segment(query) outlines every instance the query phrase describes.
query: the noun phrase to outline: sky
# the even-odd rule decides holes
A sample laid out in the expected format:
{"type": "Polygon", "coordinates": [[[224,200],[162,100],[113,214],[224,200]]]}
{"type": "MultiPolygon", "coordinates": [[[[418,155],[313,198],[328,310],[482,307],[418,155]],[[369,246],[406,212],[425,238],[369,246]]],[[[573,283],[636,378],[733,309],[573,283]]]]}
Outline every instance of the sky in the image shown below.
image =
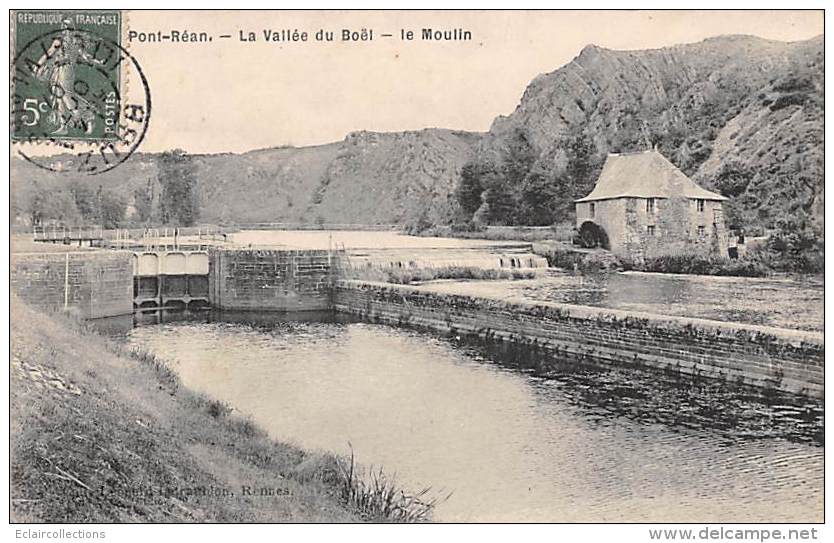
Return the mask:
{"type": "Polygon", "coordinates": [[[602,12],[449,11],[257,12],[164,12],[143,11],[126,13],[123,31],[169,34],[172,30],[207,33],[215,37],[211,43],[143,43],[123,37],[123,44],[139,62],[150,84],[154,112],[141,151],[159,151],[178,147],[192,153],[241,152],[265,147],[316,145],[340,140],[353,130],[397,131],[436,127],[476,131],[486,131],[495,117],[513,112],[529,82],[538,74],[553,71],[573,59],[586,44],[593,44],[612,49],[643,49],[695,42],[722,34],[748,34],[781,41],[796,41],[810,38],[823,33],[823,11],[691,12],[610,11],[602,12]],[[433,42],[419,39],[422,28],[468,30],[471,41],[433,42]],[[282,31],[308,31],[308,42],[265,42],[263,30],[282,31]],[[341,42],[341,29],[362,30],[374,29],[373,41],[341,42]],[[335,32],[334,42],[316,42],[314,36],[319,29],[335,32]],[[258,42],[241,42],[239,32],[255,32],[258,42]],[[400,39],[403,29],[416,33],[413,41],[400,39]]]}

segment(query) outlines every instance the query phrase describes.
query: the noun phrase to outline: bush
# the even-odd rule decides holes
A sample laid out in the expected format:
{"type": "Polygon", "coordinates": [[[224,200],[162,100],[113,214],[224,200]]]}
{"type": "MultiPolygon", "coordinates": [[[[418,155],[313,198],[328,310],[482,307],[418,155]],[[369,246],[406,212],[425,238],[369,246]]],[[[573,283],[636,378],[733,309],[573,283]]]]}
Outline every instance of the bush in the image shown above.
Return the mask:
{"type": "Polygon", "coordinates": [[[408,523],[429,521],[437,504],[447,500],[451,495],[431,497],[431,487],[427,487],[416,493],[408,493],[400,487],[395,477],[390,477],[384,473],[382,469],[372,470],[368,476],[356,465],[354,454],[351,446],[350,459],[336,459],[341,485],[342,500],[355,508],[368,519],[374,521],[384,521],[408,523]]]}
{"type": "Polygon", "coordinates": [[[806,76],[800,76],[792,75],[773,85],[773,90],[781,92],[794,92],[798,91],[809,92],[816,90],[814,84],[810,77],[806,76]]]}
{"type": "Polygon", "coordinates": [[[744,259],[734,260],[727,258],[687,253],[678,254],[662,255],[646,259],[642,264],[635,264],[634,269],[651,272],[705,275],[730,276],[761,277],[766,276],[770,270],[763,262],[753,259],[744,259]]]}
{"type": "Polygon", "coordinates": [[[762,277],[769,274],[770,268],[762,262],[756,260],[746,259],[727,260],[717,275],[752,277],[762,277]]]}
{"type": "Polygon", "coordinates": [[[792,93],[779,96],[769,107],[771,111],[775,111],[794,105],[803,105],[807,99],[807,95],[800,93],[792,93]]]}
{"type": "Polygon", "coordinates": [[[484,232],[487,230],[486,226],[479,222],[472,220],[462,223],[455,223],[451,225],[451,233],[478,232],[484,232]]]}
{"type": "Polygon", "coordinates": [[[777,228],[770,236],[764,249],[756,252],[756,257],[760,260],[766,262],[775,269],[782,271],[806,273],[820,273],[824,271],[824,235],[821,229],[810,221],[800,219],[794,220],[782,220],[778,222],[777,228]]]}
{"type": "Polygon", "coordinates": [[[571,271],[577,271],[585,273],[596,273],[614,270],[627,269],[622,258],[606,252],[579,251],[566,248],[556,247],[534,246],[536,253],[546,258],[550,267],[556,267],[571,271]]]}
{"type": "Polygon", "coordinates": [[[722,195],[732,198],[739,196],[745,192],[755,176],[755,172],[750,168],[744,164],[736,161],[728,161],[723,164],[715,179],[714,185],[722,195]]]}
{"type": "Polygon", "coordinates": [[[535,270],[527,269],[482,268],[478,267],[454,266],[446,266],[437,268],[396,268],[384,269],[374,268],[353,270],[352,276],[357,279],[373,280],[406,285],[411,283],[445,279],[486,280],[530,279],[536,276],[535,270]]]}
{"type": "Polygon", "coordinates": [[[417,235],[434,229],[436,225],[429,219],[425,210],[415,221],[407,223],[404,227],[405,232],[410,235],[417,235]]]}
{"type": "Polygon", "coordinates": [[[414,229],[405,228],[404,231],[412,235],[418,235],[422,237],[451,237],[461,239],[477,239],[499,241],[524,241],[531,242],[558,239],[564,235],[558,228],[539,227],[529,228],[521,227],[487,226],[477,220],[470,223],[457,223],[450,226],[446,225],[435,226],[419,232],[414,229]]]}

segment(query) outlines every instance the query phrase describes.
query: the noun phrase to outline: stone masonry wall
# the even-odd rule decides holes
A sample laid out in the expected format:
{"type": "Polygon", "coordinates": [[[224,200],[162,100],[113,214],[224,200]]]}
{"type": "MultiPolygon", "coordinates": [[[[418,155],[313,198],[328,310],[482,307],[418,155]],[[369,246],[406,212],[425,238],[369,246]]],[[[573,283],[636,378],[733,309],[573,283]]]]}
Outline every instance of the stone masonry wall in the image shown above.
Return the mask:
{"type": "Polygon", "coordinates": [[[576,225],[578,229],[586,221],[595,222],[606,231],[612,253],[641,260],[641,259],[671,254],[690,253],[709,255],[727,256],[727,239],[723,224],[718,228],[713,224],[716,211],[721,212],[722,202],[705,200],[703,211],[697,211],[697,200],[685,198],[657,198],[654,202],[654,213],[648,212],[645,198],[634,198],[630,197],[595,201],[593,217],[591,215],[589,202],[576,203],[576,225]],[[654,226],[655,234],[649,234],[648,229],[650,225],[654,226]],[[698,226],[704,226],[704,235],[699,234],[698,226]]]}
{"type": "Polygon", "coordinates": [[[626,242],[626,230],[625,199],[616,199],[600,200],[592,202],[581,202],[576,204],[576,228],[580,229],[584,222],[590,221],[600,226],[606,233],[611,251],[615,253],[621,253],[626,242]],[[591,203],[594,203],[594,213],[591,215],[591,203]]]}
{"type": "Polygon", "coordinates": [[[433,293],[407,286],[342,280],[335,286],[334,305],[337,310],[392,324],[421,326],[445,332],[511,341],[544,349],[560,356],[588,358],[603,362],[651,367],[678,373],[721,379],[767,389],[774,389],[817,397],[824,396],[824,341],[823,334],[680,317],[670,317],[618,310],[551,303],[507,302],[495,299],[433,293]]]}
{"type": "Polygon", "coordinates": [[[332,281],[331,254],[323,250],[295,250],[219,249],[211,252],[209,258],[209,301],[215,307],[232,310],[300,311],[307,310],[325,310],[331,307],[331,285],[332,281]]]}
{"type": "Polygon", "coordinates": [[[12,291],[33,306],[51,310],[63,310],[65,306],[85,318],[93,318],[129,314],[133,309],[133,267],[130,253],[110,251],[81,251],[53,253],[15,253],[11,254],[10,277],[12,291]]]}

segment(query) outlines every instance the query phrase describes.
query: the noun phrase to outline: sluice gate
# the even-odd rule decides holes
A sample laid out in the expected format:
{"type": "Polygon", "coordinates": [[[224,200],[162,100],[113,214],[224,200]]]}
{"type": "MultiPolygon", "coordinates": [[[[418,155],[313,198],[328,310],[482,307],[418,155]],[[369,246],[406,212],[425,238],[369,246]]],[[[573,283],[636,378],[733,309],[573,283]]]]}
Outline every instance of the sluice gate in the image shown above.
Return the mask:
{"type": "Polygon", "coordinates": [[[133,253],[133,298],[134,310],[153,310],[161,308],[196,308],[209,306],[209,255],[207,250],[146,250],[133,253]]]}

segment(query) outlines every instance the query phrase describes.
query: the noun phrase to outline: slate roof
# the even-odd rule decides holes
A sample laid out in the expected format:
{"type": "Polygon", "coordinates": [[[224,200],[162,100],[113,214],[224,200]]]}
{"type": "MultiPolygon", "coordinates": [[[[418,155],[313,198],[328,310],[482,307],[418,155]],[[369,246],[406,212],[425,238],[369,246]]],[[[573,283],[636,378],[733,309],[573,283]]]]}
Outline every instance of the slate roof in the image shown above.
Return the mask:
{"type": "Polygon", "coordinates": [[[692,199],[717,200],[722,201],[728,199],[717,193],[706,190],[699,186],[656,150],[635,153],[621,154],[609,154],[595,187],[590,194],[575,202],[583,202],[624,197],[655,198],[686,197],[692,199]]]}

